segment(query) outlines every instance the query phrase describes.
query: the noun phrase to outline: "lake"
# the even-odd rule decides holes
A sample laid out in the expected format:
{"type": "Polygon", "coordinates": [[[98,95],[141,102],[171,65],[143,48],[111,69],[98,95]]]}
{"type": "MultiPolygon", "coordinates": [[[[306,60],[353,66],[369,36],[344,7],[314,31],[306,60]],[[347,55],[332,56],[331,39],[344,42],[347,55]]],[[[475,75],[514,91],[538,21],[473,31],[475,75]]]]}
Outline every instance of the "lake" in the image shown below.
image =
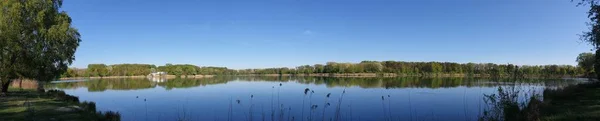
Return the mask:
{"type": "Polygon", "coordinates": [[[455,78],[430,78],[408,77],[380,78],[344,78],[322,77],[240,77],[225,76],[209,78],[189,79],[184,78],[170,79],[100,79],[57,81],[50,84],[47,88],[62,90],[71,95],[78,96],[80,100],[95,102],[98,110],[105,111],[116,111],[122,114],[121,119],[126,121],[141,120],[199,120],[270,121],[293,120],[297,121],[322,120],[357,120],[377,121],[393,120],[416,121],[451,120],[477,120],[485,110],[491,108],[485,101],[486,95],[497,94],[499,88],[518,90],[519,101],[527,101],[528,96],[542,93],[544,89],[555,89],[583,82],[582,79],[517,79],[455,78]],[[309,91],[305,92],[308,87],[309,91]]]}

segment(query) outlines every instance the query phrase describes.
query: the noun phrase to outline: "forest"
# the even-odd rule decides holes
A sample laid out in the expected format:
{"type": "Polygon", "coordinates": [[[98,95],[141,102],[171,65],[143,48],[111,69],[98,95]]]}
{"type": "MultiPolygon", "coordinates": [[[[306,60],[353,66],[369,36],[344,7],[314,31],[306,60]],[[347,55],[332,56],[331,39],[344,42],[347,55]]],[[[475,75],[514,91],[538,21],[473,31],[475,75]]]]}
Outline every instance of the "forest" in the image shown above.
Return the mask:
{"type": "MultiPolygon", "coordinates": [[[[468,75],[472,74],[483,75],[494,75],[499,76],[508,75],[531,76],[553,76],[557,77],[568,76],[580,76],[587,75],[592,70],[581,66],[561,65],[524,65],[520,66],[511,64],[475,63],[434,62],[415,62],[393,61],[364,61],[357,63],[348,63],[328,62],[324,64],[304,65],[293,68],[284,67],[280,68],[244,69],[231,69],[224,67],[210,67],[212,66],[203,67],[190,64],[167,64],[163,66],[157,66],[149,64],[116,64],[112,65],[100,64],[89,64],[86,69],[74,68],[69,68],[61,77],[94,77],[117,76],[143,76],[153,72],[165,72],[171,75],[252,75],[277,74],[289,74],[293,75],[310,74],[352,73],[390,73],[406,75],[424,75],[447,74],[463,74],[468,75]]],[[[579,60],[584,61],[584,59],[577,59],[579,60]]]]}
{"type": "Polygon", "coordinates": [[[299,66],[295,68],[277,68],[255,69],[248,69],[238,70],[237,74],[301,74],[324,73],[391,73],[409,75],[449,74],[475,74],[498,75],[511,75],[516,74],[526,76],[575,76],[585,74],[585,70],[579,67],[568,65],[535,65],[533,66],[529,65],[519,66],[511,64],[476,63],[467,63],[465,64],[449,62],[414,62],[392,61],[385,61],[381,62],[377,61],[363,61],[359,63],[345,63],[329,62],[324,65],[320,64],[299,66]]]}

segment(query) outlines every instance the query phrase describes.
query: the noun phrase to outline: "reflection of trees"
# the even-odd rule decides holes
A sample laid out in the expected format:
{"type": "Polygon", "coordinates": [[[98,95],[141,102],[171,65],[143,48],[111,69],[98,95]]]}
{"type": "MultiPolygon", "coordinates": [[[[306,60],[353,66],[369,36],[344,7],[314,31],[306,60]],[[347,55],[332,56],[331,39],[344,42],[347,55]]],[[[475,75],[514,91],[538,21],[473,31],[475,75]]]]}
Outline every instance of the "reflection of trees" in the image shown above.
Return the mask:
{"type": "Polygon", "coordinates": [[[162,82],[158,83],[158,85],[163,87],[167,89],[168,90],[175,88],[188,88],[193,87],[210,85],[217,84],[223,84],[228,82],[229,81],[233,80],[233,78],[229,77],[215,77],[213,78],[194,78],[190,79],[186,78],[176,78],[172,79],[162,82]]]}
{"type": "Polygon", "coordinates": [[[130,78],[132,79],[95,79],[86,81],[74,82],[55,83],[51,85],[53,88],[65,89],[69,89],[81,87],[87,87],[89,91],[93,92],[97,91],[114,90],[131,90],[142,89],[153,88],[156,86],[153,81],[149,81],[146,79],[136,79],[130,78]]]}
{"type": "Polygon", "coordinates": [[[267,76],[263,77],[251,76],[244,77],[226,76],[216,76],[218,77],[206,78],[178,78],[172,79],[162,82],[154,82],[147,79],[140,78],[138,79],[100,79],[78,82],[54,83],[51,88],[56,88],[65,89],[81,87],[87,87],[89,91],[120,90],[129,90],[153,88],[158,85],[167,89],[180,88],[186,88],[216,84],[223,84],[233,80],[248,81],[284,82],[292,81],[303,84],[325,85],[328,87],[349,87],[354,86],[364,88],[441,88],[445,88],[462,86],[469,87],[492,87],[502,85],[512,85],[516,84],[523,85],[536,85],[543,86],[545,85],[560,86],[568,85],[572,81],[566,81],[558,79],[554,80],[540,79],[522,79],[518,80],[500,79],[466,78],[432,78],[410,77],[382,78],[362,78],[340,77],[301,77],[279,76],[267,76]]]}
{"type": "Polygon", "coordinates": [[[59,83],[52,83],[45,86],[49,86],[45,88],[50,88],[67,89],[74,89],[80,87],[85,87],[85,83],[75,82],[63,82],[59,83]]]}
{"type": "Polygon", "coordinates": [[[571,84],[573,80],[553,79],[554,80],[546,79],[520,79],[516,80],[512,79],[500,79],[478,78],[464,78],[448,77],[444,78],[418,77],[406,77],[384,78],[375,78],[369,77],[365,78],[349,77],[300,77],[278,76],[266,76],[264,77],[250,76],[248,77],[237,77],[238,80],[247,81],[269,81],[282,82],[295,81],[299,83],[306,84],[326,85],[328,87],[342,87],[357,86],[363,88],[404,88],[408,87],[415,88],[445,88],[462,86],[471,87],[492,87],[502,85],[511,85],[515,84],[524,85],[537,85],[541,86],[545,85],[558,86],[571,84]]]}
{"type": "Polygon", "coordinates": [[[181,88],[185,88],[217,84],[225,83],[234,79],[230,77],[217,77],[213,78],[201,78],[195,79],[179,78],[171,79],[167,81],[161,82],[156,82],[143,78],[114,79],[94,79],[86,81],[74,82],[66,82],[54,83],[48,88],[68,89],[72,89],[80,87],[87,87],[89,91],[94,92],[94,91],[117,90],[128,90],[147,89],[156,87],[157,85],[167,88],[165,89],[181,88]]]}
{"type": "Polygon", "coordinates": [[[100,80],[88,81],[87,86],[89,91],[104,91],[108,89],[113,90],[132,90],[143,89],[154,88],[155,84],[152,82],[145,79],[120,79],[116,80],[100,80]]]}

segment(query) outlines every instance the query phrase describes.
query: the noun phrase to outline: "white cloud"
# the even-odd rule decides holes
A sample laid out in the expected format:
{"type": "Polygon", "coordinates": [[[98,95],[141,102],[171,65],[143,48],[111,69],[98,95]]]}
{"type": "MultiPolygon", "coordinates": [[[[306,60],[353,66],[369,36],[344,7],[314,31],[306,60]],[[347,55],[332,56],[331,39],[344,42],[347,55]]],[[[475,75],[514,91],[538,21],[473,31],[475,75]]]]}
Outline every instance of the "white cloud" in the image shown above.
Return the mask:
{"type": "Polygon", "coordinates": [[[314,32],[310,30],[309,31],[308,29],[304,31],[303,34],[308,35],[312,35],[314,32]]]}

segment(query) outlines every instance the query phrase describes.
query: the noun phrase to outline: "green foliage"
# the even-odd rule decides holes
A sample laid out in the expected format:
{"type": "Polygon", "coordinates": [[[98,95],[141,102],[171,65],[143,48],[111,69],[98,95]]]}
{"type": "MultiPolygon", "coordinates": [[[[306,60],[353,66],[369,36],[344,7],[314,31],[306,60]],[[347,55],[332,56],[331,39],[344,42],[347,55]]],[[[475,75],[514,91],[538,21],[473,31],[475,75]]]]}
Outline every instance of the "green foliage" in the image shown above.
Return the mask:
{"type": "MultiPolygon", "coordinates": [[[[598,0],[576,0],[580,2],[578,2],[578,6],[581,5],[589,5],[590,7],[589,11],[588,12],[588,17],[590,21],[586,24],[588,25],[590,30],[588,32],[584,32],[581,36],[580,39],[583,41],[587,42],[594,47],[592,48],[595,49],[597,53],[600,52],[600,5],[598,0]]],[[[600,70],[600,55],[596,54],[595,57],[594,62],[594,66],[593,64],[594,70],[600,70]]],[[[600,73],[596,73],[596,77],[600,79],[600,73]]],[[[589,72],[589,69],[586,69],[587,72],[589,72]]]]}
{"type": "Polygon", "coordinates": [[[353,70],[356,70],[353,72],[361,72],[374,73],[378,73],[383,71],[383,66],[380,62],[372,61],[364,61],[360,63],[359,62],[359,66],[353,66],[357,68],[353,70]]]}
{"type": "Polygon", "coordinates": [[[98,76],[102,77],[107,76],[135,76],[146,75],[150,73],[152,73],[152,69],[156,67],[154,65],[144,64],[117,64],[108,66],[104,64],[89,64],[87,70],[88,76],[98,76]]]}
{"type": "Polygon", "coordinates": [[[233,75],[237,72],[234,70],[223,67],[201,67],[189,64],[174,65],[172,64],[167,64],[164,66],[159,66],[157,70],[161,71],[166,72],[169,74],[180,76],[181,75],[233,75]]]}
{"type": "Polygon", "coordinates": [[[0,102],[2,102],[2,111],[0,111],[0,121],[36,121],[53,119],[59,121],[71,120],[86,121],[120,121],[120,114],[117,112],[110,112],[112,111],[102,112],[96,111],[96,105],[92,102],[79,102],[79,97],[68,95],[62,91],[54,90],[50,90],[46,93],[42,93],[31,90],[12,90],[4,97],[0,98],[0,102]],[[77,106],[81,108],[69,112],[57,111],[56,108],[67,107],[72,107],[77,106]],[[31,102],[27,105],[23,105],[23,102],[31,102]]]}
{"type": "Polygon", "coordinates": [[[198,74],[205,75],[233,75],[237,73],[237,71],[232,69],[229,69],[225,67],[202,67],[198,69],[197,68],[198,74]]]}
{"type": "Polygon", "coordinates": [[[168,64],[164,66],[159,66],[158,69],[160,71],[166,72],[169,74],[180,76],[181,75],[196,75],[197,73],[197,71],[200,67],[193,65],[188,64],[180,65],[176,65],[168,64]]]}
{"type": "Polygon", "coordinates": [[[313,66],[308,65],[304,65],[294,68],[296,69],[284,68],[247,69],[239,70],[237,74],[301,74],[324,73],[392,73],[410,75],[433,74],[477,74],[497,76],[507,75],[528,76],[554,76],[559,77],[568,75],[573,76],[581,75],[583,73],[580,68],[568,65],[550,65],[522,66],[520,67],[512,64],[474,63],[468,63],[464,64],[448,62],[413,62],[391,61],[385,61],[381,62],[375,61],[364,61],[360,63],[347,63],[327,62],[326,65],[317,64],[313,66]]]}
{"type": "Polygon", "coordinates": [[[594,66],[595,54],[591,53],[580,53],[576,60],[578,63],[578,67],[582,68],[583,69],[585,74],[590,74],[594,73],[594,66]]]}
{"type": "Polygon", "coordinates": [[[177,64],[179,65],[168,64],[157,67],[153,65],[145,64],[118,64],[114,65],[96,64],[89,64],[87,70],[77,69],[70,69],[62,77],[101,76],[137,76],[146,75],[153,72],[161,71],[169,74],[178,76],[187,75],[240,75],[255,74],[259,75],[270,74],[317,74],[340,73],[392,73],[406,75],[419,75],[442,74],[461,74],[470,75],[475,74],[493,76],[491,77],[506,76],[533,77],[550,77],[577,76],[585,74],[581,66],[576,67],[569,65],[539,65],[529,66],[531,65],[518,66],[511,64],[475,63],[468,63],[464,64],[448,62],[417,62],[385,61],[381,62],[375,61],[365,61],[358,63],[345,63],[329,62],[324,65],[320,64],[299,66],[295,68],[279,68],[247,69],[235,70],[222,67],[201,67],[189,64],[177,64]]]}
{"type": "Polygon", "coordinates": [[[484,101],[486,105],[484,109],[483,115],[480,116],[478,120],[481,121],[539,121],[541,117],[540,116],[540,108],[542,105],[541,95],[540,95],[534,91],[528,92],[522,92],[521,93],[522,89],[516,89],[519,88],[514,86],[510,87],[505,87],[499,86],[497,94],[484,94],[484,101]],[[530,98],[527,94],[531,94],[530,98]]]}
{"type": "Polygon", "coordinates": [[[72,21],[66,12],[60,10],[62,4],[62,0],[5,0],[0,3],[1,8],[0,13],[0,76],[3,88],[2,91],[6,92],[7,85],[12,79],[19,78],[28,78],[35,79],[39,81],[50,81],[57,78],[67,70],[67,66],[71,64],[74,59],[74,54],[81,40],[78,31],[70,25],[72,21]]]}
{"type": "Polygon", "coordinates": [[[600,83],[596,82],[587,83],[569,86],[564,88],[556,89],[545,89],[543,93],[543,97],[544,105],[541,110],[542,114],[542,121],[596,121],[600,120],[600,112],[598,108],[600,105],[600,87],[600,83]]]}
{"type": "Polygon", "coordinates": [[[108,76],[137,76],[146,75],[152,73],[152,69],[157,67],[155,65],[145,64],[116,64],[114,65],[110,65],[109,68],[110,69],[109,72],[108,76]]]}
{"type": "Polygon", "coordinates": [[[61,77],[78,77],[75,71],[76,70],[72,68],[68,68],[66,72],[61,75],[61,77]]]}
{"type": "Polygon", "coordinates": [[[104,64],[89,64],[87,70],[89,76],[97,76],[101,77],[108,76],[109,72],[108,66],[107,66],[104,64]]]}
{"type": "Polygon", "coordinates": [[[71,68],[66,72],[62,74],[62,77],[86,77],[90,76],[93,77],[116,76],[144,76],[154,72],[162,71],[172,75],[182,76],[180,75],[233,75],[237,74],[237,71],[223,67],[199,67],[194,65],[186,64],[179,65],[167,64],[163,66],[156,67],[155,65],[147,64],[117,64],[113,65],[99,64],[89,64],[87,69],[81,69],[71,68]]]}

